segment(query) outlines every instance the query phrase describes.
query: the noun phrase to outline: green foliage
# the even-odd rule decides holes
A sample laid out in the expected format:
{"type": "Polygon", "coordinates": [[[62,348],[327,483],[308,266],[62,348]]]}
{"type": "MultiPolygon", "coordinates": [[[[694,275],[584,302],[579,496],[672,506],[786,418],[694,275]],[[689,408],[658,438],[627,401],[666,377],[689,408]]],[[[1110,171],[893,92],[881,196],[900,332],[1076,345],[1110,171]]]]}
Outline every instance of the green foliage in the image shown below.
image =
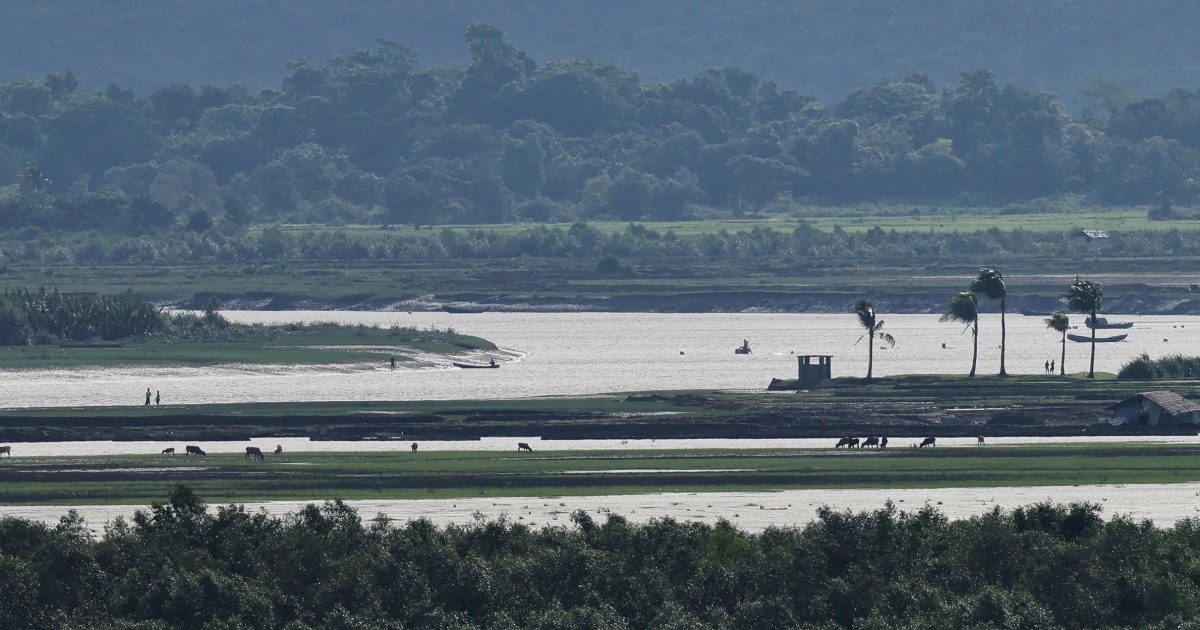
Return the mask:
{"type": "Polygon", "coordinates": [[[113,296],[64,295],[55,290],[47,293],[44,288],[36,292],[20,289],[4,293],[0,298],[0,317],[7,323],[2,334],[3,345],[20,345],[86,341],[96,339],[111,340],[152,334],[164,329],[167,319],[157,307],[138,294],[129,292],[113,296]]]}
{"type": "Polygon", "coordinates": [[[1167,218],[1163,210],[1200,201],[1200,99],[1189,89],[1143,100],[1105,97],[1110,116],[1071,118],[1051,95],[1000,83],[987,67],[968,70],[941,88],[923,74],[856,90],[829,108],[738,68],[714,68],[666,83],[647,82],[631,70],[591,61],[555,61],[540,65],[494,24],[477,21],[463,34],[470,65],[421,67],[414,48],[382,40],[377,49],[334,56],[325,62],[295,61],[282,70],[282,89],[253,92],[241,85],[194,87],[175,81],[141,101],[118,85],[97,94],[80,92],[70,72],[0,84],[0,181],[18,184],[0,194],[0,228],[129,235],[218,231],[230,235],[255,224],[476,224],[559,218],[672,221],[717,213],[736,216],[783,210],[803,213],[815,205],[891,202],[903,204],[1006,204],[1014,213],[1042,198],[1088,198],[1099,204],[1159,204],[1153,218],[1167,218]]]}
{"type": "Polygon", "coordinates": [[[352,508],[336,500],[278,518],[232,506],[213,509],[183,487],[165,502],[109,527],[105,539],[92,541],[70,514],[55,529],[12,518],[0,519],[0,607],[31,628],[72,627],[86,620],[88,627],[532,627],[536,628],[715,627],[924,627],[1125,628],[1196,619],[1195,522],[1189,519],[1164,529],[1118,517],[1103,522],[1096,506],[1043,504],[951,522],[931,507],[904,513],[891,506],[860,514],[823,509],[812,524],[749,534],[723,521],[714,526],[666,519],[635,526],[613,514],[600,524],[581,514],[573,527],[532,528],[506,519],[440,528],[421,518],[398,526],[381,519],[364,523],[352,508]]]}
{"type": "Polygon", "coordinates": [[[1169,355],[1158,359],[1151,359],[1147,352],[1123,365],[1116,376],[1120,379],[1182,379],[1197,378],[1200,374],[1200,357],[1191,357],[1180,354],[1169,355]]]}

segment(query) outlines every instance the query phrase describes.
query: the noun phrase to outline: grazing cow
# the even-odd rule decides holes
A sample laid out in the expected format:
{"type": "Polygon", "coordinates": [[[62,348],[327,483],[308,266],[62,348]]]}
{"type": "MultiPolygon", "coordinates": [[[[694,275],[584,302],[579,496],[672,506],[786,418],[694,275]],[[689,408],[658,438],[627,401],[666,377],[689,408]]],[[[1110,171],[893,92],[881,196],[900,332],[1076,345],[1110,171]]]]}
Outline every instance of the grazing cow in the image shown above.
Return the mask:
{"type": "Polygon", "coordinates": [[[280,446],[278,443],[274,451],[274,454],[278,456],[278,455],[282,455],[283,451],[281,444],[280,446]]]}
{"type": "Polygon", "coordinates": [[[249,446],[245,448],[245,458],[249,459],[253,456],[257,461],[261,461],[266,458],[259,447],[249,446]]]}
{"type": "Polygon", "coordinates": [[[981,446],[985,444],[985,440],[983,436],[978,436],[977,439],[977,445],[981,446]]]}
{"type": "Polygon", "coordinates": [[[0,454],[2,454],[9,455],[11,458],[11,446],[0,446],[0,454]]]}
{"type": "Polygon", "coordinates": [[[203,456],[207,454],[199,446],[189,445],[185,447],[185,454],[188,455],[194,454],[203,456]]]}
{"type": "Polygon", "coordinates": [[[850,446],[852,438],[848,437],[844,437],[839,440],[835,446],[835,448],[840,448],[844,446],[850,446]]]}
{"type": "Polygon", "coordinates": [[[528,443],[520,442],[518,445],[518,452],[525,451],[532,452],[532,448],[528,443]]]}
{"type": "Polygon", "coordinates": [[[868,437],[860,444],[860,448],[863,448],[872,446],[879,447],[879,439],[875,437],[868,437]]]}
{"type": "Polygon", "coordinates": [[[415,441],[414,443],[412,443],[410,448],[412,452],[417,452],[418,448],[418,445],[415,441]]]}
{"type": "Polygon", "coordinates": [[[175,453],[175,448],[173,447],[169,447],[162,450],[161,454],[174,455],[175,453]]]}
{"type": "Polygon", "coordinates": [[[933,437],[927,437],[920,443],[919,447],[932,446],[936,446],[936,439],[933,437]]]}
{"type": "Polygon", "coordinates": [[[880,443],[880,449],[885,449],[887,446],[888,442],[888,438],[886,436],[881,438],[880,443]]]}

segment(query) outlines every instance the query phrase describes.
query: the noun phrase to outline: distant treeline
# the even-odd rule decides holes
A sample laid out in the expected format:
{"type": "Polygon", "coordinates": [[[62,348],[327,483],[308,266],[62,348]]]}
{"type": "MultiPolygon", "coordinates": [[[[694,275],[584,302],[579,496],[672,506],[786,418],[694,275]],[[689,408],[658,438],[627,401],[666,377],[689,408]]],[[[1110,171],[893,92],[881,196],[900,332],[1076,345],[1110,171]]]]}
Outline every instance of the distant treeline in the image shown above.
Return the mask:
{"type": "Polygon", "coordinates": [[[1118,515],[1105,523],[1098,506],[1041,504],[951,521],[931,506],[900,513],[892,506],[860,514],[821,509],[814,523],[747,534],[724,520],[715,525],[663,519],[637,526],[614,514],[599,521],[580,510],[560,527],[537,528],[505,519],[439,528],[423,518],[397,526],[382,518],[364,523],[354,509],[340,502],[312,505],[281,518],[231,505],[211,513],[193,492],[179,487],[166,502],[109,525],[102,540],[91,540],[80,518],[70,513],[55,527],[15,518],[0,519],[0,616],[12,627],[38,629],[281,628],[453,628],[457,629],[732,628],[1025,628],[1030,629],[1195,628],[1200,592],[1200,522],[1188,518],[1166,529],[1118,515]]]}
{"type": "Polygon", "coordinates": [[[631,223],[622,231],[607,231],[580,221],[569,227],[531,227],[511,232],[479,229],[444,229],[403,234],[341,230],[293,232],[275,227],[235,234],[179,232],[127,237],[95,235],[56,239],[38,237],[0,241],[0,264],[112,264],[135,263],[176,264],[185,262],[250,263],[293,261],[391,261],[416,262],[432,260],[538,258],[598,259],[607,257],[731,263],[770,260],[773,264],[809,268],[829,263],[909,263],[919,259],[975,265],[980,258],[1026,256],[1094,256],[1100,253],[1109,258],[1191,256],[1200,248],[1200,232],[1172,230],[1125,231],[1111,234],[1102,244],[1087,244],[1067,233],[993,229],[956,232],[903,232],[875,228],[862,232],[817,229],[804,222],[789,230],[763,228],[695,234],[679,234],[631,223]]]}
{"type": "Polygon", "coordinates": [[[937,86],[924,75],[856,90],[831,107],[735,68],[715,69],[669,83],[644,83],[633,71],[589,61],[535,62],[492,25],[477,22],[466,31],[470,66],[420,67],[414,49],[391,42],[319,63],[290,63],[281,90],[250,91],[241,85],[163,88],[143,100],[116,84],[98,93],[82,92],[70,71],[0,85],[0,229],[85,230],[121,234],[218,228],[228,233],[257,223],[449,224],[589,220],[665,220],[801,208],[803,204],[905,203],[991,204],[1075,194],[1094,204],[1151,204],[1154,217],[1171,218],[1176,204],[1194,203],[1200,184],[1200,97],[1185,88],[1151,99],[1132,99],[1115,87],[1097,97],[1104,107],[1073,119],[1052,96],[998,83],[987,68],[965,72],[956,85],[937,86]]]}

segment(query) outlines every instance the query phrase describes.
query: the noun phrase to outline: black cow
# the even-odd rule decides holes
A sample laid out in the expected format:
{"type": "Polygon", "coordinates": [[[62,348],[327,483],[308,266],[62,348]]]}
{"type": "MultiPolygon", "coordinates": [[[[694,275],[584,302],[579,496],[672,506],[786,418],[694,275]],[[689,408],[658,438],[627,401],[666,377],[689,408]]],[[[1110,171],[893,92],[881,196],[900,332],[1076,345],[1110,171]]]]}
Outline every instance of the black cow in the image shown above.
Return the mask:
{"type": "Polygon", "coordinates": [[[936,439],[933,437],[927,437],[920,443],[920,447],[931,446],[936,446],[936,439]]]}
{"type": "Polygon", "coordinates": [[[245,448],[245,458],[249,460],[252,456],[256,461],[261,461],[265,459],[264,455],[259,447],[249,446],[245,448]]]}
{"type": "Polygon", "coordinates": [[[161,453],[163,454],[174,455],[175,453],[175,448],[173,447],[170,447],[163,449],[161,453]]]}
{"type": "Polygon", "coordinates": [[[525,451],[532,452],[532,448],[528,443],[520,442],[518,445],[518,452],[525,451]]]}
{"type": "Polygon", "coordinates": [[[188,445],[185,449],[185,454],[188,455],[194,454],[203,456],[206,455],[205,451],[198,446],[188,445]]]}
{"type": "Polygon", "coordinates": [[[869,447],[873,446],[878,447],[880,442],[878,438],[874,437],[869,437],[864,439],[859,448],[869,447]]]}

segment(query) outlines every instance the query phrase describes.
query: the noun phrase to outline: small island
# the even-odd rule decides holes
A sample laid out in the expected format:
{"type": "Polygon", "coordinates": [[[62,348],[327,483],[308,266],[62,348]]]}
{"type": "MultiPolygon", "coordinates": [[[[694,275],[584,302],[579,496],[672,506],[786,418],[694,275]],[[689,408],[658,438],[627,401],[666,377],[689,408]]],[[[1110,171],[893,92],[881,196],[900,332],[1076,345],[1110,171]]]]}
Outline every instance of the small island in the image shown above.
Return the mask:
{"type": "Polygon", "coordinates": [[[220,302],[212,299],[202,312],[168,312],[132,291],[107,296],[21,289],[0,294],[0,369],[96,367],[123,365],[160,366],[206,366],[227,364],[322,365],[345,364],[404,364],[418,355],[456,356],[467,352],[496,350],[494,343],[448,330],[418,330],[414,328],[330,324],[247,324],[230,322],[220,314],[220,302]]]}

